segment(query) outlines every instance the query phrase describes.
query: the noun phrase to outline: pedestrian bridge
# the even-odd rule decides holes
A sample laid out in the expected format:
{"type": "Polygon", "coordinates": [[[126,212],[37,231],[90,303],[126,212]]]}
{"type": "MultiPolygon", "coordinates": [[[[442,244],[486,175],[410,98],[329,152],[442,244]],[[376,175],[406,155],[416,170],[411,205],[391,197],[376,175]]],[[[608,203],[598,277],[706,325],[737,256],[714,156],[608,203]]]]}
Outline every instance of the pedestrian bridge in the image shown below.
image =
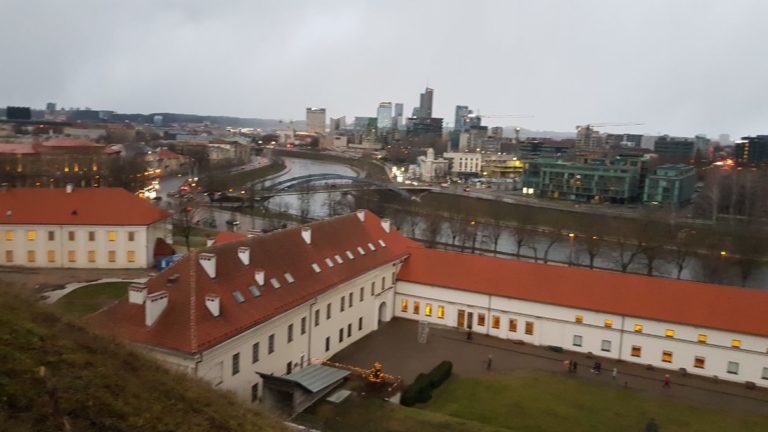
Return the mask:
{"type": "MultiPolygon", "coordinates": [[[[345,187],[344,190],[363,189],[387,189],[392,191],[409,200],[413,198],[411,194],[403,188],[390,183],[386,183],[354,176],[328,173],[322,173],[318,174],[311,174],[294,177],[279,181],[265,186],[255,194],[265,199],[276,195],[293,194],[304,192],[298,189],[318,183],[324,183],[332,186],[329,190],[341,190],[333,186],[341,184],[350,185],[355,185],[355,187],[345,187]]],[[[312,188],[311,191],[315,192],[322,191],[317,188],[312,188]]]]}

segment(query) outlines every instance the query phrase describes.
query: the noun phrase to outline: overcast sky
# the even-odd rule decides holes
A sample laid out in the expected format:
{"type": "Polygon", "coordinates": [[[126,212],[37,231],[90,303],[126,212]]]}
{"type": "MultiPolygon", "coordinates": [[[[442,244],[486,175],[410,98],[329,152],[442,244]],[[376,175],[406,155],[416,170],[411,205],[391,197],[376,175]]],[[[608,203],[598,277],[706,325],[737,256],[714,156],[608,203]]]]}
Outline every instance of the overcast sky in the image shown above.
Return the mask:
{"type": "Polygon", "coordinates": [[[697,133],[742,135],[768,132],[768,1],[635,1],[539,1],[425,1],[413,0],[359,1],[214,1],[0,0],[0,103],[41,107],[47,102],[123,112],[173,112],[303,120],[305,106],[327,107],[329,116],[373,116],[380,101],[404,102],[408,115],[427,83],[435,89],[435,115],[452,122],[455,104],[465,104],[486,115],[531,114],[533,119],[486,119],[487,125],[519,125],[534,129],[572,131],[577,124],[607,122],[644,122],[645,126],[604,128],[608,131],[692,135],[697,133]]]}

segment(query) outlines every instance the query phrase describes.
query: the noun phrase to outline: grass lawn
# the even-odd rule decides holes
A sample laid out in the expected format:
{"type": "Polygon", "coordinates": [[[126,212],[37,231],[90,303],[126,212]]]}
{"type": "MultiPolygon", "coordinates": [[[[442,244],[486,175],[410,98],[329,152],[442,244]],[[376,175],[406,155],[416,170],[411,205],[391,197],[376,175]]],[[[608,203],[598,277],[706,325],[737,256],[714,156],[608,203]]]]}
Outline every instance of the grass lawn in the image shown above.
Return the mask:
{"type": "Polygon", "coordinates": [[[127,288],[132,282],[108,282],[85,285],[66,294],[54,303],[54,307],[64,315],[70,317],[79,318],[97,311],[112,302],[127,294],[127,288]]]}
{"type": "Polygon", "coordinates": [[[324,401],[312,407],[300,420],[325,431],[340,432],[363,430],[370,431],[415,431],[419,432],[458,431],[567,431],[571,432],[628,431],[643,431],[649,419],[654,418],[663,432],[768,431],[768,415],[750,414],[742,411],[736,412],[688,403],[607,384],[576,379],[553,373],[534,371],[523,371],[509,374],[494,374],[472,377],[453,377],[436,390],[431,401],[413,408],[408,408],[386,402],[352,397],[338,406],[324,401]]]}

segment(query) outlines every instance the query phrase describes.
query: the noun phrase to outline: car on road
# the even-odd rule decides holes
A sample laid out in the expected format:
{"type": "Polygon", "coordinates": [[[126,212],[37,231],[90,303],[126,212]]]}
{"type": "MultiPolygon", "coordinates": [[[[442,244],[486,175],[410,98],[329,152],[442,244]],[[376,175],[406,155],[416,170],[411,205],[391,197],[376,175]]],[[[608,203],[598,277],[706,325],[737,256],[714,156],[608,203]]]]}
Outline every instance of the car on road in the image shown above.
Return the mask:
{"type": "Polygon", "coordinates": [[[463,189],[464,192],[470,192],[471,190],[472,189],[468,186],[465,186],[463,189]]]}

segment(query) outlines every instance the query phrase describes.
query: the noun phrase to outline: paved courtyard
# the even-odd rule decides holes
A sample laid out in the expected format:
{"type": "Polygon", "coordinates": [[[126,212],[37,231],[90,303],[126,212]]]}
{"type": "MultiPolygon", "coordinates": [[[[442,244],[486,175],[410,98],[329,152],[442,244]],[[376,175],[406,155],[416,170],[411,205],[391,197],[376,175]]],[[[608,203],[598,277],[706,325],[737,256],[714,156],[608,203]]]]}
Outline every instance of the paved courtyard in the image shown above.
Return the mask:
{"type": "Polygon", "coordinates": [[[471,375],[487,373],[488,355],[492,356],[492,372],[505,372],[524,369],[546,370],[558,372],[572,379],[594,380],[686,401],[739,410],[747,410],[764,413],[768,410],[768,389],[750,390],[739,384],[715,381],[705,377],[684,376],[678,372],[659,369],[646,370],[645,366],[605,359],[601,360],[603,371],[600,375],[589,372],[594,360],[581,353],[566,352],[556,353],[537,346],[516,344],[510,341],[474,333],[471,341],[466,340],[466,333],[453,328],[431,326],[427,343],[422,344],[417,341],[418,322],[396,318],[378,330],[338,353],[330,360],[340,363],[369,369],[375,361],[381,362],[386,373],[402,377],[406,384],[412,382],[418,373],[426,372],[443,360],[453,361],[454,373],[462,375],[471,375]],[[567,359],[576,360],[579,365],[577,374],[569,374],[562,363],[567,359]],[[663,376],[668,373],[671,377],[671,389],[662,388],[663,376]],[[619,370],[616,380],[612,379],[611,370],[615,367],[619,370]]]}

